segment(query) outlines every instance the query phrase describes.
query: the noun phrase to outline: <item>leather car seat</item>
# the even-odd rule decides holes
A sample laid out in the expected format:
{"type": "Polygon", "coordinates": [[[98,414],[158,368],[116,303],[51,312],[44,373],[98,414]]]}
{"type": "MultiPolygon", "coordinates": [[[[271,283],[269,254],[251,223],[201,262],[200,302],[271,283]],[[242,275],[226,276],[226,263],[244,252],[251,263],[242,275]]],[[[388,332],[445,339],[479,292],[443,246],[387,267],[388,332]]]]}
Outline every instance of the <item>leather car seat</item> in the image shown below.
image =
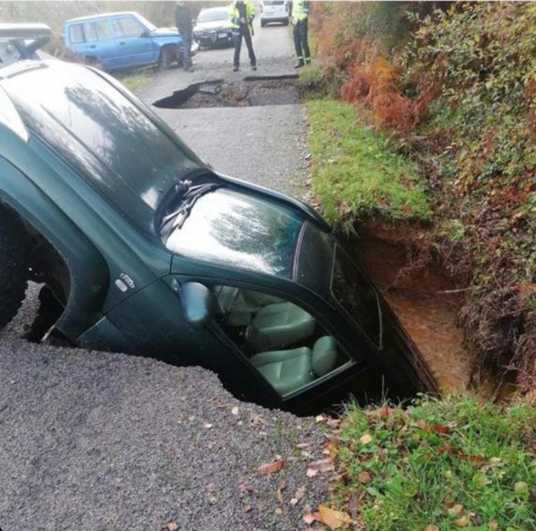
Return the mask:
{"type": "Polygon", "coordinates": [[[283,348],[298,343],[303,342],[315,332],[315,319],[307,312],[298,306],[289,302],[281,302],[265,306],[256,313],[246,331],[246,340],[257,352],[272,349],[283,348]]]}

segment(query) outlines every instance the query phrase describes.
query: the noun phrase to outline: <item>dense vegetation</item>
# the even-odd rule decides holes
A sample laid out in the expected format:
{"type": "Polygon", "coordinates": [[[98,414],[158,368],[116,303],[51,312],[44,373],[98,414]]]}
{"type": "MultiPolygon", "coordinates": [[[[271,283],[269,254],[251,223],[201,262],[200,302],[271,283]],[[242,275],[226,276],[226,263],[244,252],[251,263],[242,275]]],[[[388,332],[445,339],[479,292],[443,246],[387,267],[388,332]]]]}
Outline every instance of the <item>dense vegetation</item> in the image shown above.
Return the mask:
{"type": "MultiPolygon", "coordinates": [[[[469,342],[476,354],[475,377],[483,370],[514,375],[526,390],[534,389],[536,369],[536,136],[536,5],[531,3],[470,3],[442,5],[435,11],[434,4],[386,3],[343,3],[315,4],[311,27],[321,70],[304,74],[308,83],[357,106],[356,123],[362,124],[364,117],[382,139],[389,138],[389,146],[414,164],[426,188],[433,224],[429,243],[443,266],[464,280],[467,297],[459,317],[469,342]]],[[[348,205],[359,204],[357,200],[350,202],[343,188],[338,197],[329,197],[328,209],[338,208],[340,220],[348,221],[348,205]]],[[[381,215],[398,217],[398,210],[382,210],[381,215]]],[[[353,212],[363,222],[363,210],[358,208],[353,212]]]]}

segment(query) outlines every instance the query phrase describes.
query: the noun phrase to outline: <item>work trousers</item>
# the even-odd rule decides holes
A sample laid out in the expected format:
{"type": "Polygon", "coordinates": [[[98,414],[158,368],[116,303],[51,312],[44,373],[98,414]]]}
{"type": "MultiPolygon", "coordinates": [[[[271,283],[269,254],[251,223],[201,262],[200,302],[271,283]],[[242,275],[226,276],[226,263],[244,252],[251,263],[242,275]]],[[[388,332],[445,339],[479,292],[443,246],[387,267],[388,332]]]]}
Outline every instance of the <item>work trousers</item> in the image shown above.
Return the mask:
{"type": "Polygon", "coordinates": [[[192,42],[192,36],[187,34],[183,35],[183,67],[186,69],[192,66],[191,52],[192,42]]]}
{"type": "Polygon", "coordinates": [[[251,66],[256,66],[256,58],[253,47],[251,34],[249,29],[246,25],[241,25],[240,29],[233,30],[234,52],[234,66],[239,68],[240,60],[240,54],[241,50],[242,38],[245,40],[248,50],[249,57],[251,66]]]}
{"type": "Polygon", "coordinates": [[[296,22],[293,31],[295,48],[298,59],[301,63],[310,63],[310,51],[308,41],[308,19],[306,18],[296,22]]]}

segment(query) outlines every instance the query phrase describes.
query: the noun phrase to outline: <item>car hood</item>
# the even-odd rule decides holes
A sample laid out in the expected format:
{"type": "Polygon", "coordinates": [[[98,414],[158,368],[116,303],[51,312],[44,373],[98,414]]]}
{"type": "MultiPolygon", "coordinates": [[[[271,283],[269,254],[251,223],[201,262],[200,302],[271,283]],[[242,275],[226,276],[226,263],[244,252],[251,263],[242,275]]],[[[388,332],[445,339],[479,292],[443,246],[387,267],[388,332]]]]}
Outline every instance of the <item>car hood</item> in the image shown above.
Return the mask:
{"type": "Polygon", "coordinates": [[[229,21],[222,20],[218,21],[201,23],[196,24],[194,31],[196,32],[216,30],[222,29],[230,29],[231,25],[229,21]]]}
{"type": "Polygon", "coordinates": [[[57,61],[26,61],[1,69],[0,84],[14,104],[30,134],[29,146],[41,156],[43,144],[60,156],[93,186],[128,215],[147,228],[152,226],[155,211],[163,198],[175,183],[195,171],[206,168],[203,162],[155,115],[116,81],[104,74],[83,66],[57,61]]]}
{"type": "Polygon", "coordinates": [[[156,37],[176,37],[180,36],[178,30],[175,28],[157,28],[157,29],[151,32],[151,36],[156,37]]]}

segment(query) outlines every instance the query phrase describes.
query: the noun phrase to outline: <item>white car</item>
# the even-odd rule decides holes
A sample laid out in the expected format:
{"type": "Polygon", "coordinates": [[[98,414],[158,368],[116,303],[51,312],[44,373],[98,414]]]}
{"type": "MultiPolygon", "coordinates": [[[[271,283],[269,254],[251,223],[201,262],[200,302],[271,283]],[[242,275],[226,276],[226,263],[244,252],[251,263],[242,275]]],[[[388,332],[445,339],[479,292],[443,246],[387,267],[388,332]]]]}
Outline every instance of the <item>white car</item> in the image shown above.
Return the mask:
{"type": "Polygon", "coordinates": [[[261,15],[260,19],[261,27],[263,27],[270,23],[278,22],[288,26],[289,22],[289,2],[286,0],[263,0],[261,3],[261,15]]]}

